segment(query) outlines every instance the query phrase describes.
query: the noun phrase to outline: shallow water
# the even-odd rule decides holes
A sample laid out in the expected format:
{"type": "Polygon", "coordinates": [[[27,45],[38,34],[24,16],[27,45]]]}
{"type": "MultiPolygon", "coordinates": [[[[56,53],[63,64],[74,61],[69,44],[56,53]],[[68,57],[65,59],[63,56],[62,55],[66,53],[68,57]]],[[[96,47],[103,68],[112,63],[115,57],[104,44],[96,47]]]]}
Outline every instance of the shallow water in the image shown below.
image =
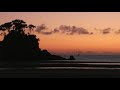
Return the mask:
{"type": "Polygon", "coordinates": [[[60,70],[62,69],[67,70],[71,70],[69,69],[74,70],[83,70],[81,69],[86,70],[120,70],[120,68],[114,68],[100,67],[37,67],[33,68],[0,68],[0,70],[60,70]]]}
{"type": "Polygon", "coordinates": [[[37,67],[34,69],[87,69],[88,70],[93,69],[91,70],[96,69],[94,70],[100,69],[102,69],[105,70],[103,69],[108,70],[116,70],[116,69],[120,70],[120,68],[111,68],[99,67],[37,67]]]}

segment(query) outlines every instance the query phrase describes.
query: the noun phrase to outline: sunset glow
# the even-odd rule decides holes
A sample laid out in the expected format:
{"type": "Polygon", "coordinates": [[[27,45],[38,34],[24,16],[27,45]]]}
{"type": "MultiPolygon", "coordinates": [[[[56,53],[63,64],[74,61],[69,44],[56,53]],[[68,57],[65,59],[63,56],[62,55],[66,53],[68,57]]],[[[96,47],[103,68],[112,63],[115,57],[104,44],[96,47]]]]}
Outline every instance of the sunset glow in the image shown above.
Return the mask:
{"type": "Polygon", "coordinates": [[[33,24],[37,26],[42,25],[40,24],[45,24],[46,28],[44,31],[39,33],[35,32],[38,38],[40,38],[40,42],[39,45],[41,49],[46,49],[52,53],[73,53],[77,54],[81,53],[86,54],[94,53],[107,54],[120,54],[120,13],[118,12],[0,12],[0,24],[4,24],[2,23],[8,22],[15,19],[21,19],[25,21],[29,24],[33,24]],[[64,25],[65,28],[63,29],[60,28],[61,25],[64,25]],[[54,31],[56,28],[56,32],[54,31]],[[69,30],[70,28],[70,32],[69,30]]]}

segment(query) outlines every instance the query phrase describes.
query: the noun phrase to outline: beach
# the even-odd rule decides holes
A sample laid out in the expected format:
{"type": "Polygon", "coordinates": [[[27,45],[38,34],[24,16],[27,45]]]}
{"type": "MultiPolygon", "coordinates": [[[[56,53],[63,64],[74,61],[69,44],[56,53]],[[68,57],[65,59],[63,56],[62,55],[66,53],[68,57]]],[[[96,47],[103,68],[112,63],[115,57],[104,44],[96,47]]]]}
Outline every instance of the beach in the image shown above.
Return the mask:
{"type": "Polygon", "coordinates": [[[33,62],[35,63],[29,62],[20,62],[22,63],[18,62],[13,64],[14,63],[5,63],[0,65],[0,78],[119,78],[120,76],[120,63],[112,62],[82,62],[74,61],[70,60],[72,61],[49,61],[33,62]]]}
{"type": "Polygon", "coordinates": [[[10,70],[1,70],[0,73],[0,78],[119,78],[120,76],[120,70],[108,69],[14,69],[10,70]]]}

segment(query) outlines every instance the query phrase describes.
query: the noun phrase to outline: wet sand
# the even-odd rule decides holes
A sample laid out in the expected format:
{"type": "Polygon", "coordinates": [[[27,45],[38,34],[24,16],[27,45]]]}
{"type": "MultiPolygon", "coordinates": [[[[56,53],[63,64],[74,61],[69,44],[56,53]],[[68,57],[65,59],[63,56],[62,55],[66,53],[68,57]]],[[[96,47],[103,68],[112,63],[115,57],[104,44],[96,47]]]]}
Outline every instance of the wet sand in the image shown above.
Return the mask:
{"type": "Polygon", "coordinates": [[[42,61],[44,62],[27,62],[7,63],[0,63],[0,78],[120,78],[120,63],[112,62],[111,63],[105,62],[98,63],[94,62],[80,62],[68,61],[70,62],[64,61],[59,62],[57,61],[46,62],[42,61]]]}
{"type": "Polygon", "coordinates": [[[73,69],[75,70],[69,69],[56,69],[58,70],[54,69],[18,69],[20,70],[16,69],[12,69],[14,70],[1,70],[0,73],[0,78],[120,78],[120,70],[115,70],[97,69],[99,70],[91,69],[92,70],[86,69],[73,69]]]}

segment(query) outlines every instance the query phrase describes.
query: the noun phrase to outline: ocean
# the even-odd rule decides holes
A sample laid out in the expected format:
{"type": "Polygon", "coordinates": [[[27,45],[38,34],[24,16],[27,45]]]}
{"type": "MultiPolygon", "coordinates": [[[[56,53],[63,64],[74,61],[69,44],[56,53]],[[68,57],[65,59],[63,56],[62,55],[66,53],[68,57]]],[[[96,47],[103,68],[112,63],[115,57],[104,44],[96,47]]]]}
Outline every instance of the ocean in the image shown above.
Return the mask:
{"type": "Polygon", "coordinates": [[[120,55],[81,55],[77,56],[78,55],[74,56],[76,60],[78,60],[88,62],[86,61],[91,62],[120,62],[120,55]]]}

